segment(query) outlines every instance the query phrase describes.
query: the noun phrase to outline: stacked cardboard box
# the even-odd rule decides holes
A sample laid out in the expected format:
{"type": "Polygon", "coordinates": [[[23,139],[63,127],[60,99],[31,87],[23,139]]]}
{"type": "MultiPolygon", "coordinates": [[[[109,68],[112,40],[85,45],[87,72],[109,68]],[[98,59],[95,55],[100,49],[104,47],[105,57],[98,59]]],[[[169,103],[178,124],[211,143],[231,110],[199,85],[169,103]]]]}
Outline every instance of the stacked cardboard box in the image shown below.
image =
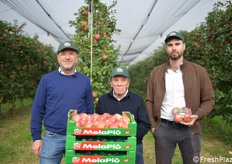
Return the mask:
{"type": "Polygon", "coordinates": [[[127,164],[135,164],[136,148],[136,133],[137,125],[134,119],[130,119],[131,121],[126,128],[91,128],[77,127],[76,122],[69,119],[67,123],[66,151],[65,154],[65,164],[104,164],[108,163],[127,164]]]}

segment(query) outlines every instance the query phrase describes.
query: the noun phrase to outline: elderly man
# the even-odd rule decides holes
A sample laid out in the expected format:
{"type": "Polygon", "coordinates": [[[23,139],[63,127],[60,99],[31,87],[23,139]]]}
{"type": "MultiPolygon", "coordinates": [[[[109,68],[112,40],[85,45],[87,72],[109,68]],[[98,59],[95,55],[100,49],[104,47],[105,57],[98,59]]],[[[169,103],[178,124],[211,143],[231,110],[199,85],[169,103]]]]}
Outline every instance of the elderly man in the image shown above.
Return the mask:
{"type": "Polygon", "coordinates": [[[96,113],[102,114],[104,113],[108,113],[112,115],[117,113],[121,115],[123,111],[128,111],[133,114],[137,123],[137,138],[136,159],[136,164],[142,164],[144,163],[143,156],[143,150],[142,141],[144,136],[146,135],[150,128],[150,123],[149,119],[144,100],[143,101],[142,97],[128,90],[130,83],[130,77],[127,69],[123,67],[117,67],[112,70],[111,75],[110,82],[112,89],[112,91],[101,96],[98,102],[97,106],[96,113]]]}

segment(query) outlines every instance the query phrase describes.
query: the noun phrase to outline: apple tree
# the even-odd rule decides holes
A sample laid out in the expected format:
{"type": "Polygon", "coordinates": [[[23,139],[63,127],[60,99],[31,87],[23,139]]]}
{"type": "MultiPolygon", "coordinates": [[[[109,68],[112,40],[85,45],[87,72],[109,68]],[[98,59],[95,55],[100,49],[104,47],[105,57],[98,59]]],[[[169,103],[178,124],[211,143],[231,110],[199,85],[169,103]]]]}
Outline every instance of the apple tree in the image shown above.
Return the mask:
{"type": "Polygon", "coordinates": [[[117,66],[117,58],[119,51],[119,47],[114,46],[115,40],[112,39],[113,34],[121,32],[116,27],[116,19],[114,15],[117,12],[113,9],[116,4],[116,1],[113,1],[112,5],[108,6],[102,3],[98,0],[94,0],[92,5],[90,0],[85,0],[86,5],[82,6],[75,15],[76,15],[76,20],[70,21],[70,25],[75,27],[76,32],[72,39],[73,42],[77,45],[79,58],[77,69],[91,78],[93,90],[93,95],[95,98],[95,104],[98,100],[98,97],[103,94],[110,90],[109,85],[110,73],[113,68],[117,66]]]}
{"type": "Polygon", "coordinates": [[[232,62],[232,47],[231,49],[232,41],[232,7],[231,2],[228,1],[224,3],[219,2],[214,5],[213,11],[209,13],[207,17],[205,22],[191,32],[186,35],[187,45],[187,59],[195,62],[201,65],[206,68],[209,73],[213,86],[215,95],[215,99],[216,103],[215,107],[209,116],[214,117],[212,116],[221,115],[223,120],[232,125],[232,78],[231,74],[232,62]]]}
{"type": "Polygon", "coordinates": [[[57,68],[56,63],[55,54],[52,47],[44,45],[38,41],[38,37],[36,36],[32,38],[26,35],[22,30],[25,24],[19,25],[16,20],[13,24],[2,21],[0,21],[0,26],[2,30],[0,32],[0,50],[1,54],[0,59],[0,105],[7,103],[12,104],[10,109],[14,114],[15,104],[15,100],[22,100],[28,98],[33,98],[36,89],[39,81],[42,75],[50,71],[55,68],[57,68]]]}
{"type": "Polygon", "coordinates": [[[164,48],[165,47],[161,47],[155,51],[154,54],[156,55],[153,55],[144,60],[137,63],[129,67],[130,79],[131,77],[130,89],[137,93],[141,95],[145,98],[146,97],[147,85],[148,80],[150,72],[151,72],[154,67],[159,65],[167,61],[168,57],[164,48]]]}

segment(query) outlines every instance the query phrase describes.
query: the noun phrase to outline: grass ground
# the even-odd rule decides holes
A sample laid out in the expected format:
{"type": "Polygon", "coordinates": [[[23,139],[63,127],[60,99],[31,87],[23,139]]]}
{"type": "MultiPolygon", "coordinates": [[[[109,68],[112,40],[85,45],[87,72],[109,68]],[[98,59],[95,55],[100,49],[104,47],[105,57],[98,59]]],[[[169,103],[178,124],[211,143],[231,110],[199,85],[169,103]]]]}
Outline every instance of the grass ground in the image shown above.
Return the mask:
{"type": "MultiPolygon", "coordinates": [[[[202,163],[210,163],[208,164],[215,163],[219,164],[221,163],[225,163],[224,161],[220,162],[218,159],[218,162],[212,162],[213,159],[216,158],[226,157],[227,158],[231,158],[232,161],[232,146],[230,145],[226,145],[222,142],[221,142],[217,139],[213,138],[209,139],[208,136],[203,136],[202,141],[202,145],[201,153],[202,163]],[[211,162],[207,162],[206,160],[210,161],[211,160],[211,162]]],[[[155,159],[154,151],[154,140],[151,134],[149,133],[148,133],[145,138],[144,141],[144,156],[145,164],[153,164],[155,159]]],[[[181,155],[178,147],[177,146],[173,159],[173,164],[181,164],[182,162],[181,155]]]]}
{"type": "MultiPolygon", "coordinates": [[[[30,106],[23,108],[17,109],[15,116],[13,117],[7,114],[3,114],[0,118],[0,164],[6,164],[10,163],[19,164],[34,164],[39,163],[39,158],[32,153],[31,148],[32,143],[31,139],[29,125],[30,127],[30,112],[31,114],[30,106]]],[[[232,143],[228,140],[231,140],[231,134],[221,132],[217,126],[212,126],[209,124],[211,126],[204,126],[203,130],[202,147],[201,156],[209,160],[213,160],[213,158],[218,158],[223,157],[228,158],[232,158],[232,143]],[[226,135],[230,135],[230,136],[226,136],[226,135]]],[[[149,132],[144,139],[144,154],[145,164],[151,164],[155,163],[154,146],[154,140],[152,135],[149,132]]],[[[178,164],[182,163],[179,151],[177,147],[173,159],[173,164],[178,164]]],[[[202,163],[213,163],[211,162],[202,161],[202,163]]],[[[220,163],[219,161],[215,163],[220,163]]]]}

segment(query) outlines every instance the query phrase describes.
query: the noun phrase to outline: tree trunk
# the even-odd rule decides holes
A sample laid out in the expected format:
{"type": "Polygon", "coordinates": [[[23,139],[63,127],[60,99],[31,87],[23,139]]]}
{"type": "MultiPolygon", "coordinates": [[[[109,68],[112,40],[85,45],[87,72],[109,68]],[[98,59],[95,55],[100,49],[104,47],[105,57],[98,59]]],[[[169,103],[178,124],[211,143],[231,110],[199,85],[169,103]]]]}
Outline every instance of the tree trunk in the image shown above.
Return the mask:
{"type": "Polygon", "coordinates": [[[227,124],[226,119],[225,121],[222,117],[222,124],[221,122],[222,126],[222,131],[225,132],[226,132],[227,128],[226,129],[227,124]]]}
{"type": "Polygon", "coordinates": [[[8,111],[8,113],[14,115],[15,113],[16,107],[15,100],[13,100],[11,106],[11,107],[8,111]]]}

